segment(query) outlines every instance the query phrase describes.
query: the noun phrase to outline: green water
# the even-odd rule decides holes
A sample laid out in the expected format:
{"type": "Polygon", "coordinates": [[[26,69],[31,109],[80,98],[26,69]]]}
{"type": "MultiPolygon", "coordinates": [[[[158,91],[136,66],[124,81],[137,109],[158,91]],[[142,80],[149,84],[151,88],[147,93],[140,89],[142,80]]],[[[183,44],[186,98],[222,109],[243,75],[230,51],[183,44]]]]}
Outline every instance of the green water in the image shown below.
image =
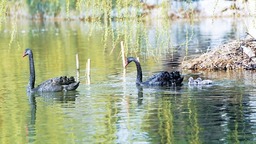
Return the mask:
{"type": "MultiPolygon", "coordinates": [[[[3,23],[3,28],[0,34],[0,54],[1,60],[0,65],[1,69],[0,74],[0,143],[112,143],[235,143],[246,142],[251,143],[255,140],[256,124],[255,74],[251,72],[236,71],[232,72],[198,72],[182,71],[185,77],[183,86],[179,88],[146,88],[140,89],[135,86],[136,69],[134,64],[129,64],[125,75],[122,67],[120,47],[120,40],[125,42],[126,55],[140,58],[145,79],[155,72],[163,70],[180,70],[179,66],[184,56],[198,55],[206,51],[207,47],[217,45],[234,38],[240,37],[241,31],[235,31],[231,26],[230,31],[226,32],[223,37],[219,38],[220,34],[203,31],[202,22],[191,23],[184,21],[171,22],[165,27],[155,23],[134,23],[133,21],[117,22],[107,25],[96,23],[66,22],[44,23],[25,21],[10,22],[3,23]],[[74,92],[62,93],[48,93],[38,94],[33,97],[27,95],[26,88],[29,77],[28,58],[21,58],[26,47],[33,49],[36,69],[36,85],[49,78],[62,75],[77,76],[75,54],[79,55],[80,69],[79,73],[80,87],[74,92]],[[207,87],[191,87],[187,86],[187,80],[190,75],[197,75],[214,80],[215,85],[207,87]],[[86,63],[89,58],[91,62],[90,85],[86,76],[86,63]],[[186,35],[192,38],[192,41],[186,41],[186,35]]],[[[242,24],[236,21],[237,25],[242,24]]]]}

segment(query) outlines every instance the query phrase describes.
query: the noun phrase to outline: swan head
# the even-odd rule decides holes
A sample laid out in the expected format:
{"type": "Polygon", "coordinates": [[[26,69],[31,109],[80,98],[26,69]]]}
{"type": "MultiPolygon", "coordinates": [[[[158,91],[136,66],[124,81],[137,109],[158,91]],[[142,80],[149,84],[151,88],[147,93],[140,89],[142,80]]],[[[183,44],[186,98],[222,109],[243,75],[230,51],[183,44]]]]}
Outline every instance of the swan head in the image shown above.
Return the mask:
{"type": "Polygon", "coordinates": [[[26,55],[31,55],[32,54],[32,50],[28,48],[24,51],[23,57],[28,56],[26,55]]]}
{"type": "Polygon", "coordinates": [[[129,57],[126,59],[125,66],[126,67],[130,62],[134,61],[136,61],[138,60],[133,57],[129,57]]]}
{"type": "Polygon", "coordinates": [[[199,81],[202,81],[202,78],[199,77],[195,80],[199,81]]]}
{"type": "Polygon", "coordinates": [[[187,80],[189,81],[188,84],[194,84],[194,80],[193,77],[191,77],[187,80]]]}

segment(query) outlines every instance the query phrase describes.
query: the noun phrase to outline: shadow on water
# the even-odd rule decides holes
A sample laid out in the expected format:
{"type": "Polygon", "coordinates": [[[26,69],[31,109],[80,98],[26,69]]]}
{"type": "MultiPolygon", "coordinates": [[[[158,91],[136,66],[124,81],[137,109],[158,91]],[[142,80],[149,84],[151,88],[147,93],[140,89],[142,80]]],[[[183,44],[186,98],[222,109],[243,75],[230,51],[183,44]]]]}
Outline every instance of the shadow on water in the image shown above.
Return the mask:
{"type": "Polygon", "coordinates": [[[75,101],[77,97],[79,94],[79,92],[75,91],[69,91],[67,92],[56,92],[32,93],[27,93],[28,98],[30,107],[30,119],[28,119],[27,126],[28,138],[28,142],[30,143],[36,141],[36,127],[37,109],[37,100],[38,98],[42,98],[44,102],[51,103],[54,101],[58,102],[65,103],[72,101],[75,101]]]}

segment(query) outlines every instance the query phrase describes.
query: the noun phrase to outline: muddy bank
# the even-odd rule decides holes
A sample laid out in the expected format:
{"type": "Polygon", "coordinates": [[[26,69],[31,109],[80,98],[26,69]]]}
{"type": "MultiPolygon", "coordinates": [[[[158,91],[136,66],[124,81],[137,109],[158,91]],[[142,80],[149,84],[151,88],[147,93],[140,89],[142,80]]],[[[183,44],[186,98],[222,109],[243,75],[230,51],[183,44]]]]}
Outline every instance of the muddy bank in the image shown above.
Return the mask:
{"type": "Polygon", "coordinates": [[[253,38],[247,38],[243,40],[235,40],[225,44],[219,46],[213,49],[209,52],[205,53],[198,57],[194,58],[188,59],[182,62],[182,68],[184,69],[197,70],[231,70],[238,69],[255,70],[256,68],[256,55],[255,57],[256,49],[256,40],[253,38]]]}

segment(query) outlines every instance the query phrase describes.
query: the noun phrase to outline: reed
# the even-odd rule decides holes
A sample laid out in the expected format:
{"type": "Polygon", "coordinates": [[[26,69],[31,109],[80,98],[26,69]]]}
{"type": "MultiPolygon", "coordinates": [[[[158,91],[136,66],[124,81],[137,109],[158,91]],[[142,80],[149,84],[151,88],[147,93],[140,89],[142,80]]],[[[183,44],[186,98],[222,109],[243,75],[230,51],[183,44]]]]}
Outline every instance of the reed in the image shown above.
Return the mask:
{"type": "Polygon", "coordinates": [[[76,69],[79,70],[80,69],[79,66],[79,57],[77,53],[76,56],[76,69]]]}
{"type": "Polygon", "coordinates": [[[125,69],[126,63],[126,59],[125,54],[124,45],[123,41],[120,42],[121,48],[122,61],[123,65],[123,80],[125,83],[126,79],[125,80],[126,73],[126,67],[125,69]]]}
{"type": "Polygon", "coordinates": [[[77,53],[76,55],[76,67],[77,77],[77,81],[79,81],[80,77],[80,73],[79,70],[80,72],[79,63],[79,58],[77,53]]]}
{"type": "Polygon", "coordinates": [[[122,56],[123,68],[125,68],[126,62],[125,58],[124,45],[122,40],[121,43],[121,52],[122,56]]]}
{"type": "Polygon", "coordinates": [[[90,67],[91,63],[90,65],[91,61],[92,60],[88,59],[86,65],[86,72],[87,84],[90,85],[90,67]]]}

